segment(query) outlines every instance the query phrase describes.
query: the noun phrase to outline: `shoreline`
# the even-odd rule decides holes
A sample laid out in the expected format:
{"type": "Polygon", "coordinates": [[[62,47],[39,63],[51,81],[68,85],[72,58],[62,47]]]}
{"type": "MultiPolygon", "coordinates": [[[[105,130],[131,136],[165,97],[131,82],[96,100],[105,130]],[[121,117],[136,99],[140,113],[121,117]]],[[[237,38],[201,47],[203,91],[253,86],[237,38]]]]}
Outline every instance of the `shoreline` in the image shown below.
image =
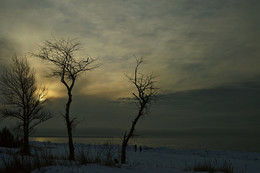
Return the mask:
{"type": "MultiPolygon", "coordinates": [[[[158,138],[154,137],[152,138],[148,137],[146,138],[142,137],[144,138],[135,138],[128,144],[131,145],[146,146],[154,148],[160,148],[179,149],[184,150],[188,149],[193,149],[195,148],[203,150],[231,151],[246,152],[256,152],[260,153],[260,148],[252,147],[248,149],[249,148],[241,147],[237,147],[237,146],[233,148],[223,142],[222,145],[215,145],[217,144],[212,145],[201,143],[200,146],[197,142],[196,144],[190,143],[184,143],[184,145],[180,144],[182,143],[178,141],[175,142],[170,139],[164,138],[158,138]],[[161,143],[161,139],[166,140],[162,142],[161,143]],[[167,143],[169,139],[171,143],[167,143]]],[[[74,137],[74,143],[77,144],[98,144],[96,145],[108,143],[114,144],[121,145],[121,139],[117,137],[84,137],[80,136],[82,137],[74,137]]],[[[67,143],[67,137],[30,137],[30,141],[48,142],[55,143],[67,143]]]]}
{"type": "MultiPolygon", "coordinates": [[[[228,149],[230,150],[217,149],[199,148],[176,148],[163,146],[155,147],[147,145],[140,145],[138,146],[142,146],[144,151],[147,150],[154,150],[158,151],[163,150],[168,150],[173,152],[176,151],[181,151],[186,152],[191,151],[210,152],[216,152],[233,153],[251,153],[260,154],[260,152],[258,151],[243,151],[228,149]]],[[[100,146],[109,145],[116,146],[120,148],[121,148],[121,144],[111,143],[98,143],[100,144],[92,143],[74,143],[74,147],[81,146],[100,146]]],[[[57,146],[58,145],[66,146],[69,144],[66,142],[59,142],[41,141],[29,141],[31,145],[32,144],[41,144],[45,146],[46,145],[53,145],[57,146]]],[[[130,150],[134,151],[134,145],[136,144],[131,144],[129,145],[128,146],[128,150],[130,147],[130,150]]]]}

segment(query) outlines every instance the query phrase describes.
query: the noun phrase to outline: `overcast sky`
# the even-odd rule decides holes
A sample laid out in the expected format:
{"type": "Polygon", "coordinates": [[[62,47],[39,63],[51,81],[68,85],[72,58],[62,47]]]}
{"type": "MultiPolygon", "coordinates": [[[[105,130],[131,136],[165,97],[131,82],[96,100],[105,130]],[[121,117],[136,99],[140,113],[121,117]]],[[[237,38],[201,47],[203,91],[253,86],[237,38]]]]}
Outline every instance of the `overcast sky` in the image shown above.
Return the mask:
{"type": "MultiPolygon", "coordinates": [[[[259,136],[260,114],[260,70],[259,66],[260,62],[260,1],[256,0],[150,0],[77,0],[73,1],[67,0],[0,0],[0,65],[5,65],[13,54],[23,55],[29,52],[37,52],[43,41],[50,39],[53,35],[57,38],[77,38],[82,44],[80,55],[89,55],[98,59],[102,66],[83,75],[77,82],[74,92],[74,101],[72,105],[72,115],[77,115],[81,121],[75,133],[85,133],[84,129],[88,128],[97,131],[101,129],[125,129],[135,112],[135,105],[121,102],[122,98],[131,96],[132,88],[124,74],[131,73],[135,65],[135,56],[145,58],[145,64],[141,67],[144,74],[152,72],[157,76],[157,85],[161,90],[159,99],[151,109],[151,117],[141,121],[137,128],[142,132],[149,131],[167,131],[174,134],[184,131],[188,133],[200,133],[206,129],[211,129],[212,134],[222,134],[227,132],[238,133],[244,132],[259,136]]],[[[49,88],[50,108],[57,114],[55,118],[42,125],[39,131],[47,126],[51,129],[57,129],[57,123],[62,122],[59,114],[63,112],[66,94],[65,89],[57,79],[50,79],[43,77],[48,71],[45,64],[33,57],[29,57],[32,66],[36,68],[38,82],[45,85],[49,88]]]]}

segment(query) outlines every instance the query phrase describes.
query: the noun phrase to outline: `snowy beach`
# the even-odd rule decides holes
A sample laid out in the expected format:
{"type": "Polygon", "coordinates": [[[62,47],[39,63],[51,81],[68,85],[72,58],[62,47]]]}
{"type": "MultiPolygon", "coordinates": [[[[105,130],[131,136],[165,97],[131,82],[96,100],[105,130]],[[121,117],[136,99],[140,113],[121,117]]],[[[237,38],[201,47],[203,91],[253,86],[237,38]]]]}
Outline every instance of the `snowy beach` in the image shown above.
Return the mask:
{"type": "Polygon", "coordinates": [[[120,150],[120,146],[108,143],[101,145],[79,144],[75,144],[76,160],[72,161],[67,160],[68,149],[67,144],[63,143],[37,142],[31,142],[32,150],[32,156],[22,156],[18,153],[19,149],[0,148],[0,154],[1,158],[0,163],[2,171],[8,163],[12,163],[13,159],[18,158],[24,161],[28,160],[36,166],[38,162],[38,168],[36,168],[31,172],[36,173],[51,173],[55,172],[66,173],[82,173],[86,172],[105,173],[180,173],[203,172],[208,172],[213,169],[216,172],[225,172],[232,171],[235,173],[260,173],[260,153],[256,152],[221,151],[194,149],[184,150],[165,148],[154,148],[143,146],[141,151],[135,151],[135,146],[128,146],[127,151],[127,164],[120,164],[119,160],[120,150]]]}

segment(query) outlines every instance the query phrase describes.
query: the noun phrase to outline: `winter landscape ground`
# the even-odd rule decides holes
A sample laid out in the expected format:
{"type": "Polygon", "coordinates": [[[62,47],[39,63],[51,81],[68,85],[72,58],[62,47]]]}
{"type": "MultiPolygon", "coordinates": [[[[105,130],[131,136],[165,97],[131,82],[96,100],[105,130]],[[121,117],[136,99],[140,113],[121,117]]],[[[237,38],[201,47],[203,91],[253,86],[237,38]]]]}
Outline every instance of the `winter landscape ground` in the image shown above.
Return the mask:
{"type": "Polygon", "coordinates": [[[2,172],[18,172],[22,170],[31,169],[33,173],[83,173],[87,172],[92,173],[173,173],[210,172],[227,173],[231,172],[238,173],[260,173],[260,153],[256,152],[221,151],[211,150],[193,149],[185,150],[165,148],[159,148],[143,147],[141,153],[138,149],[135,153],[134,145],[127,148],[127,164],[121,165],[119,161],[120,146],[108,143],[102,145],[80,144],[75,144],[76,160],[72,161],[67,160],[68,152],[67,144],[61,143],[39,142],[31,142],[31,156],[24,156],[18,153],[19,149],[0,148],[0,163],[2,172]]]}

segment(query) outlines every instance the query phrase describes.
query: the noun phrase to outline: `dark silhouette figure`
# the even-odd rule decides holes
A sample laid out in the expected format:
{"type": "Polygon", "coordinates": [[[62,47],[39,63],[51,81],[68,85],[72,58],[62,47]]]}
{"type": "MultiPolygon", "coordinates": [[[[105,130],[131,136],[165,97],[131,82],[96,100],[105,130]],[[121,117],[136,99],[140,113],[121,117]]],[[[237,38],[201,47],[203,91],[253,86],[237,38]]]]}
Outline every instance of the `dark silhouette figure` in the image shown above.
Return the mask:
{"type": "Polygon", "coordinates": [[[137,150],[137,145],[135,144],[134,148],[135,146],[135,153],[137,150]]]}
{"type": "Polygon", "coordinates": [[[140,146],[139,149],[140,152],[142,152],[142,146],[140,146]]]}
{"type": "Polygon", "coordinates": [[[120,163],[117,161],[119,160],[115,158],[114,160],[115,164],[116,164],[120,163]]]}

